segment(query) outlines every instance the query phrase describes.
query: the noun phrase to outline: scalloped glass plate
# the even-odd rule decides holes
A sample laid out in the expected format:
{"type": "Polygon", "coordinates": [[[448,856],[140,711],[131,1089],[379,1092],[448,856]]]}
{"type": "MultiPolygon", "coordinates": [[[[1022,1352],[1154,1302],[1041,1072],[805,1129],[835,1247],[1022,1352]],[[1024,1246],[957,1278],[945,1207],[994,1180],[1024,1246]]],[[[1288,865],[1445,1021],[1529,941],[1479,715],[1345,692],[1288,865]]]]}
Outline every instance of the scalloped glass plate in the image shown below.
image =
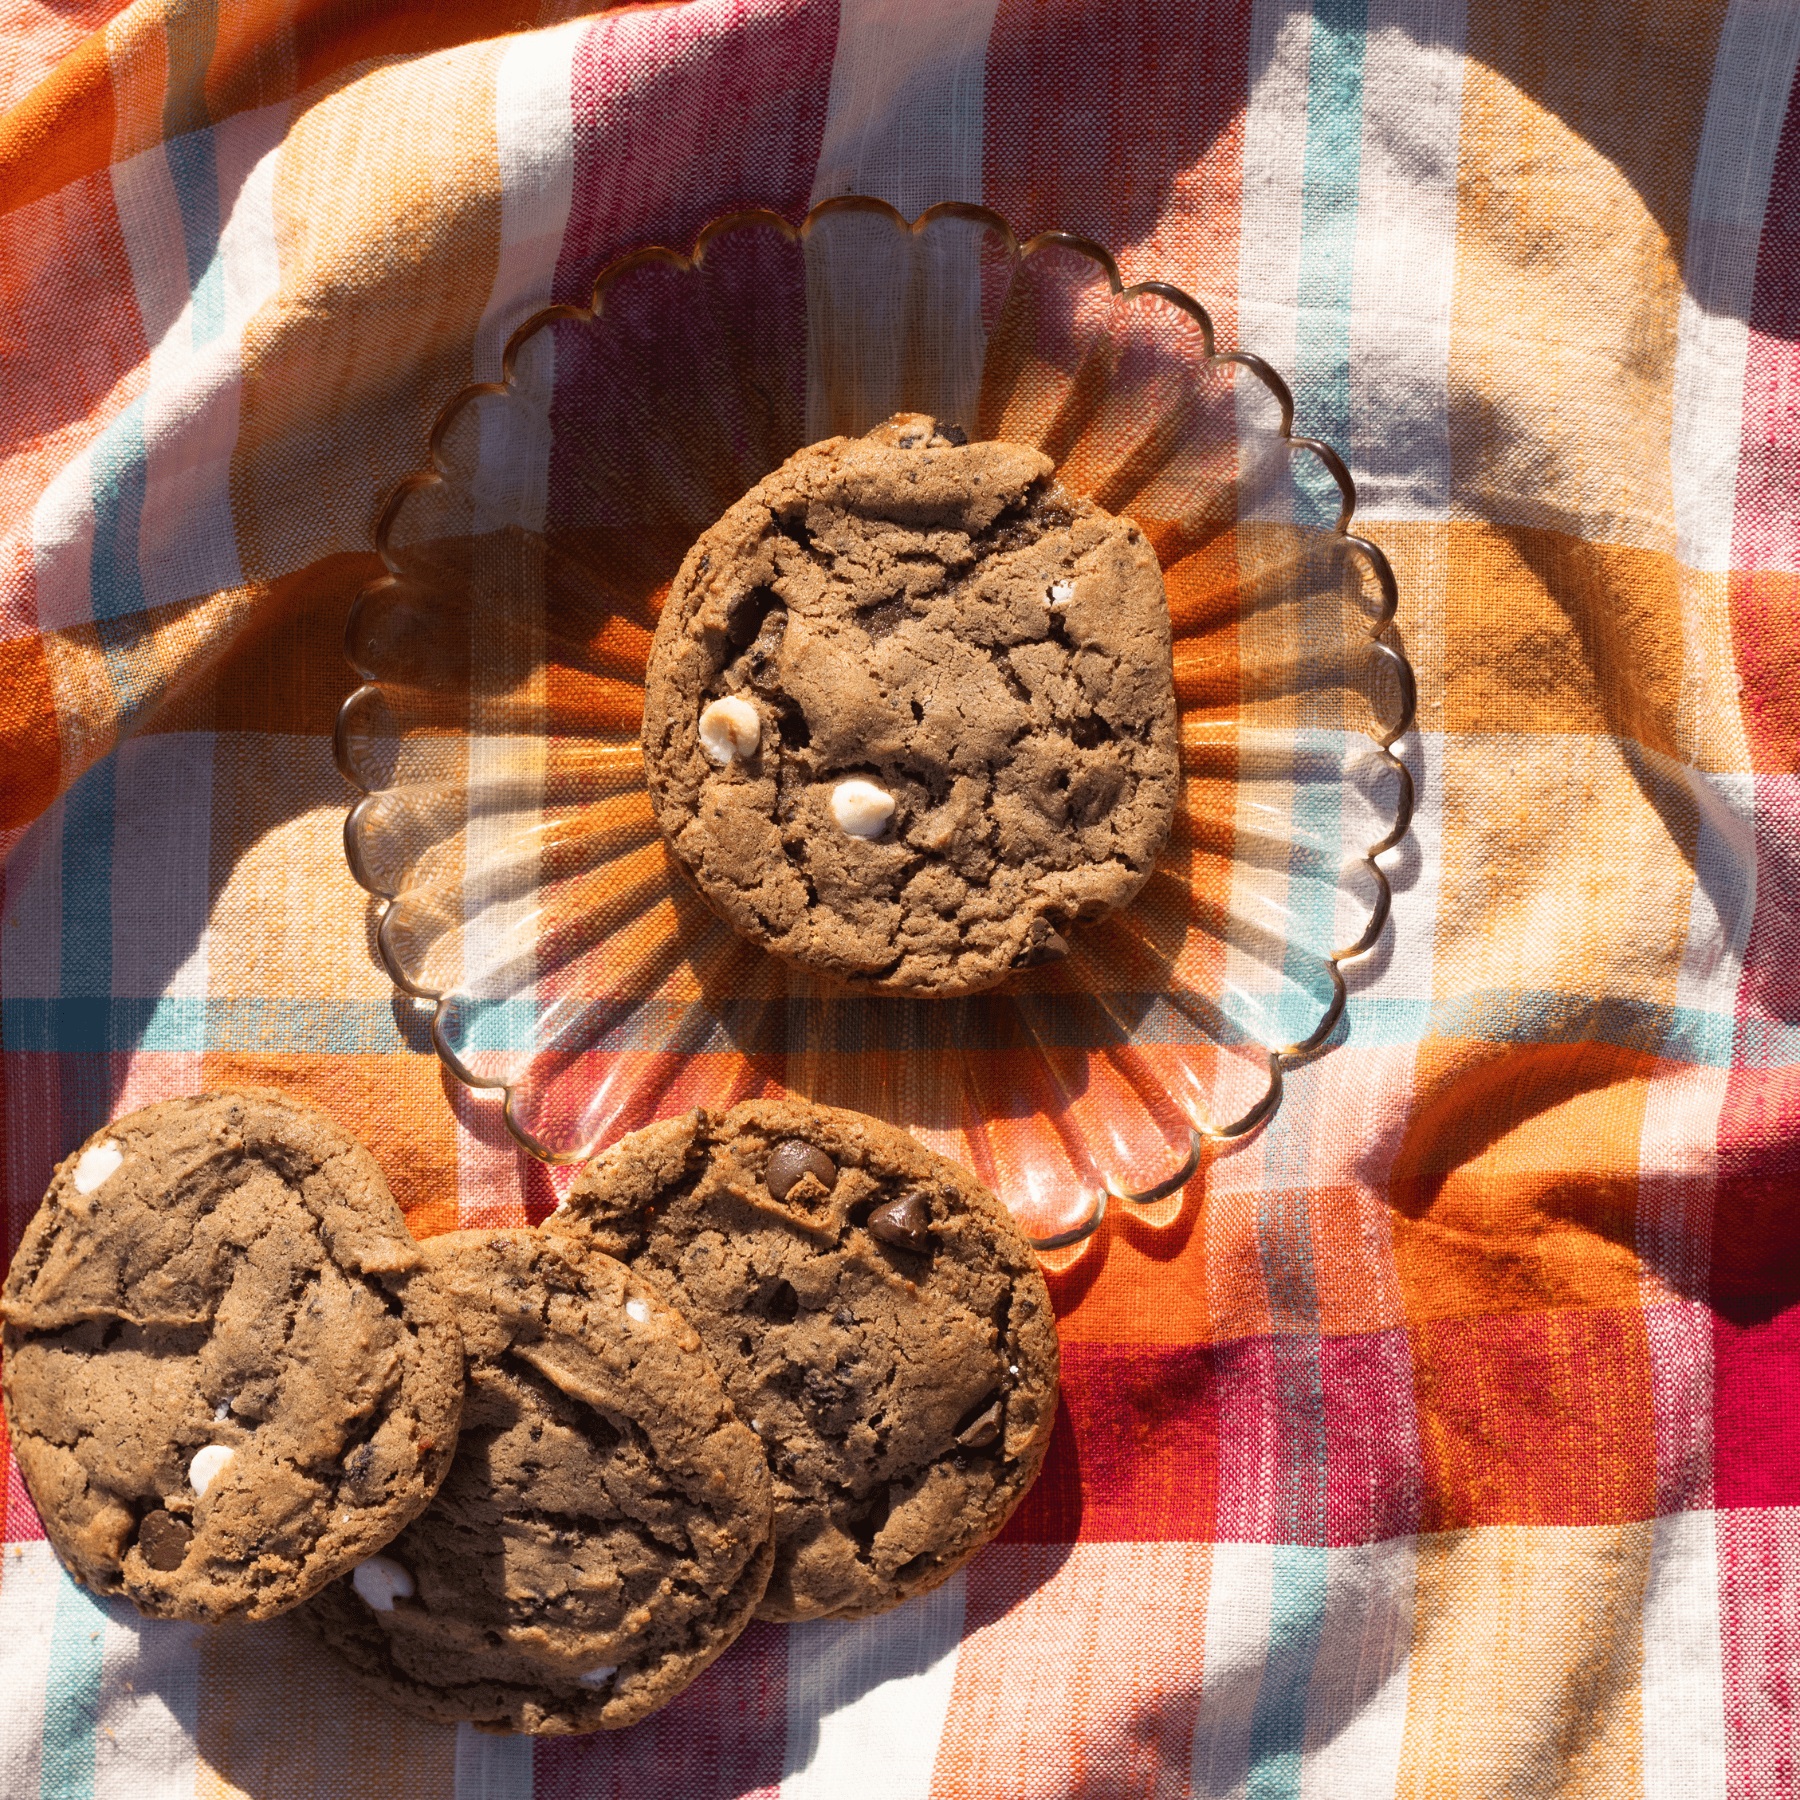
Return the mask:
{"type": "Polygon", "coordinates": [[[392,494],[377,534],[387,572],[357,598],[346,649],[362,680],[338,718],[337,761],[360,795],[345,823],[350,869],[379,902],[379,950],[398,987],[432,1005],[436,1051],[460,1082],[503,1092],[508,1127],[538,1157],[574,1161],[659,1116],[781,1091],[882,1116],[977,1171],[1005,1198],[1054,1265],[1077,1257],[1114,1199],[1154,1226],[1173,1220],[1208,1145],[1253,1131],[1280,1104],[1283,1070],[1327,1045],[1344,1009],[1343,961],[1371,949],[1388,922],[1389,885],[1374,859],[1407,831],[1412,783],[1389,747],[1413,718],[1413,680],[1393,629],[1394,583],[1380,550],[1349,534],[1350,476],[1329,448],[1294,434],[1288,390],[1257,357],[1216,349],[1204,309],[1160,282],[1125,287],[1105,250],[1056,232],[1020,243],[998,215],[968,206],[935,207],[910,226],[881,202],[848,196],[817,207],[799,228],[763,212],[716,221],[687,255],[651,248],[607,267],[587,308],[554,307],[524,324],[506,348],[504,380],[455,395],[432,429],[428,465],[392,494]],[[1171,603],[1184,787],[1175,823],[1151,880],[1131,906],[1077,934],[1069,958],[960,1001],[868,998],[787,967],[736,937],[677,872],[653,819],[638,745],[646,661],[659,606],[685,549],[730,503],[807,441],[865,430],[904,409],[1045,450],[1065,486],[1139,522],[1158,550],[1171,603]]]}

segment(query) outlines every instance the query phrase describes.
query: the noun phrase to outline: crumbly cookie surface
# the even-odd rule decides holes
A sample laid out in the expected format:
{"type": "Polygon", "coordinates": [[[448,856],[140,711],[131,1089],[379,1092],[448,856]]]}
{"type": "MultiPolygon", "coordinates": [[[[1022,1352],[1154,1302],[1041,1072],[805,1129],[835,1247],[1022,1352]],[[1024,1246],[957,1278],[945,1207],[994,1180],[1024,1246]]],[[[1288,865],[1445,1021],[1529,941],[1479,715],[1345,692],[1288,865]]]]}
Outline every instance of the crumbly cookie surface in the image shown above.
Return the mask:
{"type": "Polygon", "coordinates": [[[12,1264],[4,1289],[5,1400],[17,1461],[50,1540],[78,1579],[100,1593],[126,1596],[145,1614],[201,1620],[266,1617],[292,1606],[377,1549],[429,1501],[451,1460],[462,1401],[462,1355],[455,1323],[436,1289],[416,1278],[421,1255],[370,1153],[321,1113],[270,1092],[211,1093],[155,1105],[109,1125],[60,1166],[12,1264]]]}
{"type": "Polygon", "coordinates": [[[1058,1390],[1058,1348],[1050,1300],[1033,1252],[1002,1204],[971,1175],[894,1128],[857,1114],[786,1101],[752,1101],[721,1115],[702,1112],[634,1132],[587,1167],[544,1232],[577,1237],[621,1258],[683,1311],[710,1351],[738,1411],[760,1438],[775,1476],[777,1556],[761,1616],[781,1620],[873,1614],[939,1583],[1000,1528],[1037,1473],[1048,1445],[1058,1390]]]}
{"type": "Polygon", "coordinates": [[[685,558],[657,628],[647,684],[644,749],[651,794],[664,835],[705,894],[738,930],[782,957],[875,991],[927,996],[973,992],[1020,968],[1066,955],[1068,930],[1126,903],[1148,877],[1174,817],[1178,766],[1169,616],[1156,557],[1139,528],[1059,489],[1050,460],[1023,445],[960,442],[923,415],[900,415],[863,439],[830,439],[803,449],[729,510],[685,558]]]}
{"type": "Polygon", "coordinates": [[[413,1712],[492,1730],[555,1734],[627,1726],[675,1696],[738,1636],[761,1598],[773,1559],[771,1481],[759,1445],[737,1417],[694,1332],[652,1286],[584,1243],[526,1231],[453,1232],[424,1246],[431,1274],[453,1301],[467,1343],[469,1388],[459,1452],[435,1501],[388,1546],[362,1582],[339,1580],[296,1615],[371,1687],[413,1712]]]}

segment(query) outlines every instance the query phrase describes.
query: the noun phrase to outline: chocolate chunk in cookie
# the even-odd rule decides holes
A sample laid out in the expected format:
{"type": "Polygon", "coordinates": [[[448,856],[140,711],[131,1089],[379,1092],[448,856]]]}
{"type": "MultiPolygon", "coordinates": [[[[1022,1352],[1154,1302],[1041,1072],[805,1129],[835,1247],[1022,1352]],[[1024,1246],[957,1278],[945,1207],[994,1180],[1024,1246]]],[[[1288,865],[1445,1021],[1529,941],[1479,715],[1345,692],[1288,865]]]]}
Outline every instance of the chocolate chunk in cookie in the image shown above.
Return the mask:
{"type": "Polygon", "coordinates": [[[720,1116],[701,1112],[629,1135],[584,1170],[544,1232],[591,1243],[623,1259],[681,1309],[706,1343],[738,1411],[760,1438],[775,1473],[777,1556],[761,1616],[786,1620],[874,1613],[939,1583],[999,1528],[1035,1476],[1047,1448],[1057,1397],[1058,1351],[1050,1300],[1032,1250],[1001,1203],[971,1175],[894,1128],[850,1112],[759,1100],[720,1116]],[[836,1172],[829,1188],[811,1171],[790,1181],[800,1150],[810,1150],[836,1172]]]}
{"type": "Polygon", "coordinates": [[[446,1302],[417,1272],[421,1256],[370,1154],[317,1110],[254,1089],[165,1102],[114,1122],[61,1165],[12,1265],[4,1289],[5,1398],[17,1461],[52,1543],[79,1580],[102,1594],[123,1594],[149,1615],[205,1620],[268,1616],[292,1606],[379,1548],[429,1501],[451,1459],[462,1401],[461,1344],[446,1302]]]}
{"type": "Polygon", "coordinates": [[[582,1242],[525,1231],[453,1232],[424,1246],[430,1270],[454,1302],[467,1341],[469,1390],[459,1451],[437,1499],[380,1554],[300,1608],[299,1620],[332,1647],[365,1683],[413,1712],[501,1731],[562,1734],[629,1725],[685,1688],[743,1630],[764,1590],[773,1558],[770,1478],[757,1441],[737,1418],[694,1333],[652,1287],[582,1242]]]}
{"type": "Polygon", "coordinates": [[[1124,905],[1148,877],[1172,822],[1179,781],[1170,622],[1156,557],[1139,528],[1061,490],[1044,455],[1006,442],[965,444],[923,415],[900,415],[863,439],[830,439],[802,450],[737,503],[697,542],[678,574],[656,631],[647,684],[643,751],[656,815],[668,842],[713,904],[740,932],[782,957],[876,991],[925,996],[964,994],[1068,953],[1070,928],[1124,905]]]}

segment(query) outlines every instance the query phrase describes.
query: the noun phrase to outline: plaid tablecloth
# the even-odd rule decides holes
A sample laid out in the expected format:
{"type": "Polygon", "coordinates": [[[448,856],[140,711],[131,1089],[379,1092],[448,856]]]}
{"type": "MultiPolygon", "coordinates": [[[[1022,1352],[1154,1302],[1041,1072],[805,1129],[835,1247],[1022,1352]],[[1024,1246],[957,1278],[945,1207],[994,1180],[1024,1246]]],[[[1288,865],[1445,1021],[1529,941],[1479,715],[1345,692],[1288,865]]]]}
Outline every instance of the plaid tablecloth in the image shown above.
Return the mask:
{"type": "Polygon", "coordinates": [[[563,0],[0,0],[0,1164],[10,1248],[62,1155],[112,1114],[204,1085],[270,1083],[317,1100],[375,1148],[417,1232],[542,1216],[554,1185],[440,1069],[368,949],[328,736],[349,679],[339,646],[379,502],[456,386],[493,375],[511,329],[641,242],[681,244],[722,211],[873,191],[909,214],[950,197],[1110,245],[1127,276],[1174,279],[1294,382],[1301,426],[1343,448],[1402,589],[1401,627],[1420,678],[1416,831],[1391,863],[1394,929],[1353,980],[1348,1043],[1294,1075],[1275,1126],[1194,1184],[1176,1229],[1117,1232],[1057,1284],[1068,1395],[1047,1473],[1002,1540],[934,1596],[869,1624],[754,1629],[687,1697],[632,1733],[536,1743],[424,1726],[359,1693],[290,1632],[147,1623],[70,1585],[10,1471],[0,1587],[0,1790],[8,1796],[896,1796],[1793,1795],[1800,1658],[1800,259],[1800,7],[1791,0],[1208,0],[1200,5],[863,0],[689,6],[570,17],[563,0]]]}

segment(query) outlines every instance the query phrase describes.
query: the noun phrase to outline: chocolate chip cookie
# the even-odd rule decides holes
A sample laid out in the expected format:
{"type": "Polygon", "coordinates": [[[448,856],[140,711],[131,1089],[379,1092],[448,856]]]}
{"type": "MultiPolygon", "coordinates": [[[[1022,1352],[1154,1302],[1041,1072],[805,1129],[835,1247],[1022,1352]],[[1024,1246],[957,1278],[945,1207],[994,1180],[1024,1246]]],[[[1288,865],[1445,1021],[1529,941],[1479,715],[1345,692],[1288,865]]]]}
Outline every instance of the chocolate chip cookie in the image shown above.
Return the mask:
{"type": "Polygon", "coordinates": [[[1035,1476],[1046,1451],[1058,1394],[1058,1347],[1049,1297],[1032,1250],[1001,1203],[971,1175],[894,1128],[853,1113],[787,1101],[751,1101],[722,1116],[702,1111],[632,1133],[586,1168],[543,1231],[589,1243],[623,1260],[683,1311],[712,1355],[739,1414],[761,1440],[775,1475],[777,1555],[761,1616],[781,1620],[873,1614],[939,1583],[1000,1527],[1035,1476]]]}
{"type": "Polygon", "coordinates": [[[448,1304],[418,1273],[422,1257],[369,1152],[322,1114],[274,1093],[247,1089],[165,1102],[112,1123],[61,1164],[13,1262],[4,1287],[5,1399],[16,1459],[52,1543],[78,1580],[154,1616],[214,1620],[281,1613],[379,1548],[436,1492],[454,1449],[463,1391],[461,1344],[448,1304]]]}
{"type": "Polygon", "coordinates": [[[709,900],[737,930],[782,957],[872,991],[921,996],[962,995],[1067,952],[1069,930],[1125,904],[1147,879],[1170,828],[1179,783],[1170,622],[1156,555],[1138,527],[1060,489],[1050,460],[1024,445],[972,443],[921,415],[900,415],[862,439],[831,438],[800,451],[729,510],[694,546],[677,575],[655,635],[647,686],[643,752],[656,815],[667,841],[709,900]]]}
{"type": "Polygon", "coordinates": [[[732,1642],[753,1614],[773,1562],[770,1478],[758,1443],[736,1416],[694,1332],[652,1287],[582,1242],[525,1231],[453,1232],[424,1246],[430,1271],[454,1302],[467,1345],[469,1390],[458,1454],[438,1496],[384,1551],[299,1609],[298,1619],[339,1653],[365,1683],[412,1711],[497,1731],[565,1733],[628,1725],[675,1696],[732,1642]]]}

